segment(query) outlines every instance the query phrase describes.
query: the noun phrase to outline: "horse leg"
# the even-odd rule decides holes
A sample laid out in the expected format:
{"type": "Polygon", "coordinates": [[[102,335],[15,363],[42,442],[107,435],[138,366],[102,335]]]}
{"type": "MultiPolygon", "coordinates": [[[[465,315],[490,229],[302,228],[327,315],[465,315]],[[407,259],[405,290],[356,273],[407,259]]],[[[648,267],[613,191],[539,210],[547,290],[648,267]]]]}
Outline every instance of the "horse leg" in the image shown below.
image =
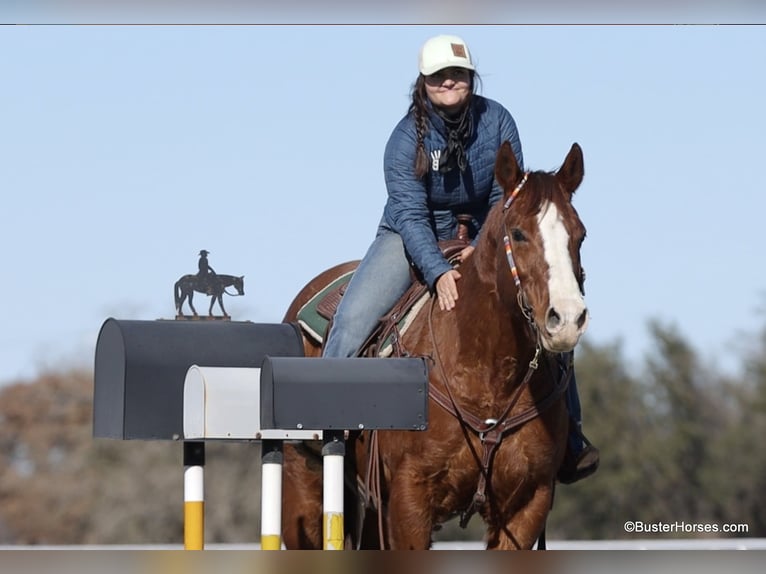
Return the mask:
{"type": "Polygon", "coordinates": [[[287,549],[308,549],[321,550],[323,546],[323,472],[321,454],[312,453],[306,445],[285,443],[283,452],[284,460],[284,471],[282,506],[282,538],[287,549]]]}
{"type": "Polygon", "coordinates": [[[193,312],[193,316],[198,316],[198,314],[195,309],[193,305],[193,292],[189,292],[188,296],[188,300],[189,306],[193,312]]]}
{"type": "Polygon", "coordinates": [[[224,317],[228,317],[229,316],[224,307],[223,302],[223,295],[219,293],[218,298],[219,306],[220,306],[222,313],[224,317]]]}
{"type": "Polygon", "coordinates": [[[422,474],[405,460],[396,471],[392,479],[388,499],[388,512],[386,524],[390,549],[395,550],[426,550],[430,548],[433,525],[433,520],[429,506],[428,484],[422,480],[422,474]]]}
{"type": "Polygon", "coordinates": [[[182,290],[180,286],[180,280],[175,283],[174,288],[174,300],[176,311],[176,315],[178,316],[182,315],[182,307],[183,303],[182,294],[182,290]]]}
{"type": "Polygon", "coordinates": [[[553,484],[538,486],[527,503],[507,518],[505,524],[490,524],[487,531],[487,548],[494,550],[504,550],[531,549],[537,541],[544,530],[548,514],[551,508],[553,492],[553,484]]]}

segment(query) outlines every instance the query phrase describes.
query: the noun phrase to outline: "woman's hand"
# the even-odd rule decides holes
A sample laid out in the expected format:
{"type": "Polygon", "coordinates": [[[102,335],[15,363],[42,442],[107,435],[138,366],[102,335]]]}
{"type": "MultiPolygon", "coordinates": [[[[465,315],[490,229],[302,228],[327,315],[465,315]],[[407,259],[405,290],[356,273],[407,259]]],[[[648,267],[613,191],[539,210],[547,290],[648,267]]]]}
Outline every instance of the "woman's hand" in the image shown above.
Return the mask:
{"type": "Polygon", "coordinates": [[[435,287],[440,308],[444,311],[448,311],[454,308],[458,297],[458,292],[456,282],[461,278],[461,274],[457,270],[453,269],[444,273],[437,279],[435,287]]]}
{"type": "Polygon", "coordinates": [[[461,263],[465,262],[467,259],[473,252],[475,248],[471,245],[469,245],[464,248],[461,251],[458,256],[458,261],[461,263]]]}
{"type": "MultiPolygon", "coordinates": [[[[457,270],[453,269],[441,275],[437,280],[435,286],[440,308],[444,310],[448,311],[454,308],[459,297],[457,286],[457,281],[461,278],[461,274],[457,270]]],[[[469,245],[462,249],[457,258],[460,263],[465,262],[468,257],[470,257],[474,250],[473,246],[469,245]]]]}

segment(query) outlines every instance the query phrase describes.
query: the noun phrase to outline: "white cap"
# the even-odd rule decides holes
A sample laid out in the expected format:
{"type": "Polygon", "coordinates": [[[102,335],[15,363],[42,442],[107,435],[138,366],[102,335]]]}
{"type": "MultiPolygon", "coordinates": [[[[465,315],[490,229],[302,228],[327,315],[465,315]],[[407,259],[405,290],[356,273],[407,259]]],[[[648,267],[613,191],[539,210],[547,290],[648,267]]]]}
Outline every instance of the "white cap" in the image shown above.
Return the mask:
{"type": "Polygon", "coordinates": [[[459,67],[471,70],[475,70],[468,47],[460,37],[452,35],[439,35],[427,40],[420,50],[419,57],[419,67],[420,73],[427,76],[448,67],[459,67]]]}

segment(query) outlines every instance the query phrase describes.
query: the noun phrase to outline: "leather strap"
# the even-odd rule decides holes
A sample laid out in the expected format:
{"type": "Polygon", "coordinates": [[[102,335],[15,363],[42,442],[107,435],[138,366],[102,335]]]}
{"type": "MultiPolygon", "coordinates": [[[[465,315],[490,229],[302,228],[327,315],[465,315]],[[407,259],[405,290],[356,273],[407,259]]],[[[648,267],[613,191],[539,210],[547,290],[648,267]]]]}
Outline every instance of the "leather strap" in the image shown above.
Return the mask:
{"type": "Polygon", "coordinates": [[[556,380],[550,392],[543,398],[521,412],[511,415],[513,409],[538,366],[538,359],[541,348],[539,343],[525,375],[514,391],[508,404],[501,415],[496,419],[482,419],[460,408],[450,390],[449,381],[439,355],[431,322],[435,299],[432,299],[429,321],[435,358],[443,377],[446,393],[433,385],[429,385],[429,395],[436,403],[457,419],[463,429],[469,429],[479,436],[484,450],[480,458],[473,448],[466,435],[466,440],[479,467],[480,473],[476,491],[469,506],[461,515],[460,526],[464,528],[479,506],[486,501],[486,486],[490,478],[490,468],[496,450],[504,437],[527,422],[537,417],[554,403],[565,391],[571,378],[572,368],[571,361],[565,366],[560,379],[556,380]]]}

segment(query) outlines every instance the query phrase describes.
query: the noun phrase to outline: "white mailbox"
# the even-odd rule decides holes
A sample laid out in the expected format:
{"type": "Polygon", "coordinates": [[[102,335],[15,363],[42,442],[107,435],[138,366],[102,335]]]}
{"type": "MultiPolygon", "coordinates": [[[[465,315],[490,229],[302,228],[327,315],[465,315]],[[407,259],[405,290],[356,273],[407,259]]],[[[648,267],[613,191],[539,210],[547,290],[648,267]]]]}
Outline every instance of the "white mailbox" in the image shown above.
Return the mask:
{"type": "Polygon", "coordinates": [[[260,368],[214,367],[192,365],[187,372],[184,384],[183,422],[184,436],[185,440],[260,440],[264,439],[287,440],[322,440],[322,431],[309,429],[261,429],[260,416],[261,411],[260,368]]]}

